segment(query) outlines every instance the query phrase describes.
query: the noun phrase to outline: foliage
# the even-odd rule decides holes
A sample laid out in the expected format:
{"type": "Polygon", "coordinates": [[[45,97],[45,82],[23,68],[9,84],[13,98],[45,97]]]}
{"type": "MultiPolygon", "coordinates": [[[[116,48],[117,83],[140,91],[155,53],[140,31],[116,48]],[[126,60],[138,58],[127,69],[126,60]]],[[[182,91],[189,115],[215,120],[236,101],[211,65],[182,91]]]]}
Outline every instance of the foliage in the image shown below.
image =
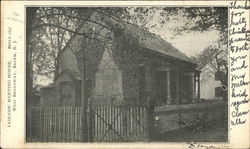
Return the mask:
{"type": "MultiPolygon", "coordinates": [[[[33,71],[36,72],[33,77],[45,76],[49,78],[53,78],[54,76],[58,75],[58,58],[62,52],[64,47],[70,38],[73,34],[57,27],[48,25],[49,26],[40,27],[32,30],[30,45],[32,45],[32,57],[33,71]]],[[[76,13],[72,10],[61,8],[45,7],[41,7],[36,10],[35,17],[33,22],[32,27],[38,26],[42,24],[52,24],[74,30],[78,27],[79,21],[64,14],[71,14],[73,17],[76,13]]]]}
{"type": "Polygon", "coordinates": [[[227,63],[227,57],[228,53],[226,47],[221,47],[220,45],[216,44],[217,45],[212,45],[204,49],[197,57],[198,69],[202,69],[205,65],[209,64],[213,69],[217,71],[221,70],[221,69],[223,66],[225,70],[226,69],[227,63]]]}
{"type": "Polygon", "coordinates": [[[175,30],[179,32],[177,33],[181,33],[181,31],[191,30],[192,31],[204,31],[211,30],[211,29],[220,31],[220,33],[226,37],[227,37],[228,23],[228,8],[226,7],[191,7],[173,8],[168,8],[164,8],[164,9],[167,13],[168,11],[168,15],[175,15],[180,14],[184,17],[186,17],[190,20],[181,28],[175,30]]]}
{"type": "Polygon", "coordinates": [[[143,58],[144,57],[140,57],[138,53],[138,49],[140,48],[138,43],[138,39],[134,38],[132,38],[122,31],[118,31],[118,30],[114,33],[115,38],[114,39],[115,46],[113,52],[113,57],[117,64],[124,64],[128,65],[130,64],[139,65],[143,58]]]}
{"type": "Polygon", "coordinates": [[[174,28],[176,35],[183,35],[183,33],[193,31],[198,31],[202,32],[210,30],[217,30],[225,37],[227,37],[228,23],[228,7],[129,7],[126,12],[123,16],[123,19],[133,24],[137,24],[144,27],[148,29],[156,27],[161,28],[168,23],[171,22],[181,21],[183,24],[177,28],[174,28]]]}

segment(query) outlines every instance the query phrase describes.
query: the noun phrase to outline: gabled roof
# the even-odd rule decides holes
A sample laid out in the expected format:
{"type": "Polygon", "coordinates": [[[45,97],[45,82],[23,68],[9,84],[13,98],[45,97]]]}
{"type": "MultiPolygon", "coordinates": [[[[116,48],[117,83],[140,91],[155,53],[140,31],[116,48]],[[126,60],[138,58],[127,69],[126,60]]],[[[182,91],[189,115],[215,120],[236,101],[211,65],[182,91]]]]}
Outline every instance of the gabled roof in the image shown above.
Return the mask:
{"type": "MultiPolygon", "coordinates": [[[[121,21],[120,20],[113,17],[112,18],[104,16],[103,19],[104,23],[105,23],[112,28],[119,28],[123,30],[127,34],[132,37],[134,37],[139,40],[138,41],[139,45],[144,48],[163,55],[166,56],[180,60],[194,64],[196,64],[196,62],[187,56],[158,35],[155,34],[143,29],[136,25],[121,21]]],[[[64,52],[65,48],[67,48],[70,44],[75,38],[76,34],[69,39],[69,40],[65,47],[62,53],[64,52]]],[[[81,23],[77,29],[77,31],[81,30],[81,29],[84,25],[87,22],[85,21],[81,23]]]]}
{"type": "Polygon", "coordinates": [[[165,55],[181,60],[195,64],[196,64],[193,60],[180,51],[174,47],[169,43],[165,40],[159,36],[155,34],[148,31],[144,30],[138,26],[133,24],[128,23],[119,21],[115,19],[110,18],[106,18],[105,21],[110,25],[113,27],[117,27],[124,30],[125,33],[138,39],[138,41],[141,47],[151,50],[155,52],[161,53],[161,54],[165,55]]]}

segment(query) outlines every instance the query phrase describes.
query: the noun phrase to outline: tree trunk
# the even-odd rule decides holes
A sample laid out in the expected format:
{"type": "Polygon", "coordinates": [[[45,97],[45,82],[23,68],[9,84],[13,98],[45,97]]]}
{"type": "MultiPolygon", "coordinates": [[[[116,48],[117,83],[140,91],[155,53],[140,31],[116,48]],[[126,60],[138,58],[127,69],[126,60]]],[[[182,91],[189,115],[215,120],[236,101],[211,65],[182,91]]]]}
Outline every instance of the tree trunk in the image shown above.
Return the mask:
{"type": "MultiPolygon", "coordinates": [[[[29,128],[31,127],[31,112],[29,107],[32,103],[32,99],[33,81],[33,74],[32,57],[32,45],[30,44],[32,31],[30,28],[31,28],[34,18],[35,13],[37,9],[38,8],[27,8],[26,11],[27,14],[29,14],[27,18],[26,27],[26,128],[29,128]]],[[[30,131],[26,131],[26,138],[30,137],[32,134],[32,132],[30,131]]],[[[27,130],[29,129],[25,129],[27,130]]]]}
{"type": "Polygon", "coordinates": [[[27,52],[26,59],[26,94],[27,92],[26,99],[26,104],[29,105],[32,103],[32,99],[33,81],[33,76],[32,55],[33,51],[32,46],[30,42],[32,37],[32,30],[31,28],[35,18],[34,18],[37,8],[31,7],[33,8],[28,8],[27,7],[26,12],[28,15],[26,25],[26,54],[27,52]]]}

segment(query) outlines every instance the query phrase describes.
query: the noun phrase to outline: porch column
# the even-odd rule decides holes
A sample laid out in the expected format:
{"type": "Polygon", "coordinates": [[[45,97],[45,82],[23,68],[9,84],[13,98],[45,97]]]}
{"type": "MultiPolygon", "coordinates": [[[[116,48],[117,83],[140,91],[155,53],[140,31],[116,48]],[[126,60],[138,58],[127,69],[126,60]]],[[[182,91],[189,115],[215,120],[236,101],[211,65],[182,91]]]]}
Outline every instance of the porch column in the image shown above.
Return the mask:
{"type": "Polygon", "coordinates": [[[191,97],[190,95],[191,99],[191,102],[194,102],[195,98],[195,81],[194,77],[195,77],[194,73],[191,73],[190,78],[191,84],[190,82],[191,90],[191,97]]]}
{"type": "Polygon", "coordinates": [[[167,99],[166,103],[169,104],[173,103],[172,102],[171,95],[171,91],[170,78],[171,80],[170,76],[170,72],[168,69],[167,74],[167,99]]]}
{"type": "Polygon", "coordinates": [[[198,87],[197,98],[199,102],[200,100],[200,72],[198,72],[198,87]]]}
{"type": "Polygon", "coordinates": [[[176,80],[176,101],[178,105],[180,103],[179,98],[179,70],[177,70],[176,75],[177,73],[176,80]]]}
{"type": "Polygon", "coordinates": [[[197,77],[196,73],[194,73],[193,78],[193,97],[192,102],[195,103],[197,102],[197,92],[196,87],[197,77]]]}

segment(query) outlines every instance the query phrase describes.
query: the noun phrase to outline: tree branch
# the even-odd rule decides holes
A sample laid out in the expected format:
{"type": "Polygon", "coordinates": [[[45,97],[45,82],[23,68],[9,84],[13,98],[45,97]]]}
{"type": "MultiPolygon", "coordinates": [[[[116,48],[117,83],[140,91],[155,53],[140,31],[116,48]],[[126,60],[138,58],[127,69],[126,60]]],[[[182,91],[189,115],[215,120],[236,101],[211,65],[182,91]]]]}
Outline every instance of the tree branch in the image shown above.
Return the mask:
{"type": "Polygon", "coordinates": [[[78,19],[90,22],[101,26],[109,30],[110,30],[110,28],[98,22],[88,19],[80,17],[68,15],[68,14],[55,13],[53,14],[45,15],[38,18],[38,19],[41,18],[49,16],[57,15],[61,15],[66,16],[72,18],[78,19]]]}

